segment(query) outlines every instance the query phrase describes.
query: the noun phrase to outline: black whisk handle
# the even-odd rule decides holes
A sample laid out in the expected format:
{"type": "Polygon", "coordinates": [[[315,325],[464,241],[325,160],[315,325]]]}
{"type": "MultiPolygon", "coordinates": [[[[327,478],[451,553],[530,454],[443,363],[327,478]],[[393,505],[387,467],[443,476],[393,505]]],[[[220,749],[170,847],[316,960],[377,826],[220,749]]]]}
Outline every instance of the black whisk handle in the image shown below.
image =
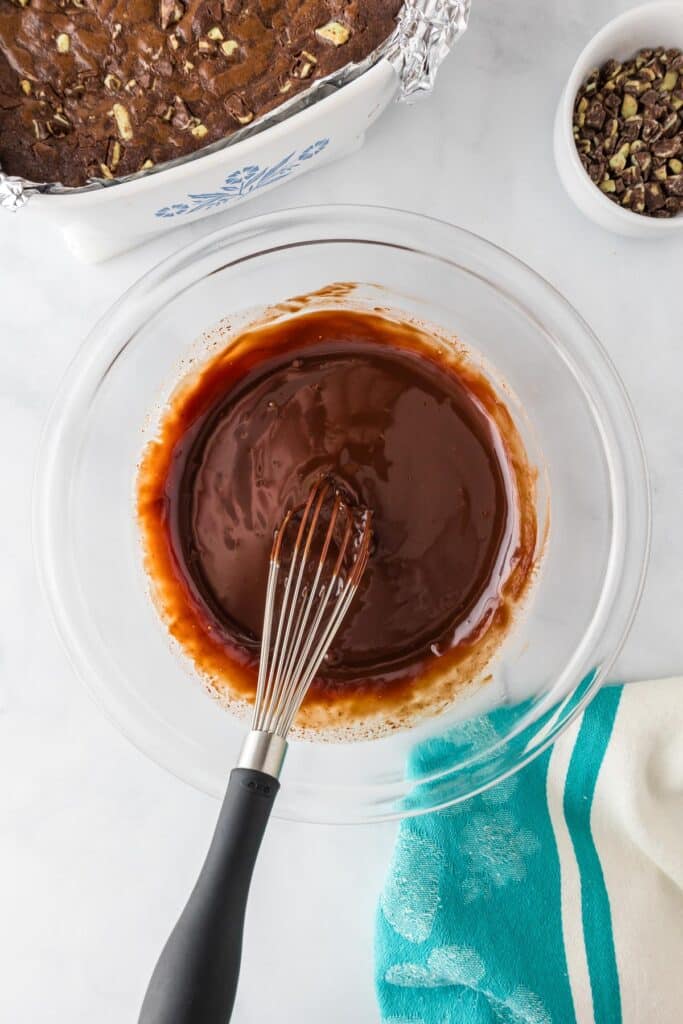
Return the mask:
{"type": "Polygon", "coordinates": [[[278,781],[269,775],[251,768],[235,768],[232,772],[211,845],[195,887],[156,965],[140,1013],[139,1024],[228,1024],[233,1007],[239,974],[245,909],[253,868],[279,786],[278,781]]]}

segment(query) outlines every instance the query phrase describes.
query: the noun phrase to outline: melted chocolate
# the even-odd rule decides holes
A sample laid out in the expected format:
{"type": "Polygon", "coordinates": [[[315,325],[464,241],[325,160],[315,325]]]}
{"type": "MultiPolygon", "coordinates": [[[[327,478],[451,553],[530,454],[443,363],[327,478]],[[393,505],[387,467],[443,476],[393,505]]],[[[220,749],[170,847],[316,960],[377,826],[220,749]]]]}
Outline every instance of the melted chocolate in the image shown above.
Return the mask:
{"type": "Polygon", "coordinates": [[[481,634],[498,609],[519,539],[514,476],[499,429],[488,413],[477,378],[426,348],[419,350],[409,330],[380,318],[344,312],[321,312],[293,318],[255,332],[201,377],[193,392],[163,486],[164,517],[174,564],[213,643],[222,644],[244,666],[256,666],[272,535],[285,510],[303,502],[316,478],[325,473],[357,504],[373,510],[374,549],[361,588],[332,648],[317,685],[333,689],[413,678],[426,663],[481,634]]]}

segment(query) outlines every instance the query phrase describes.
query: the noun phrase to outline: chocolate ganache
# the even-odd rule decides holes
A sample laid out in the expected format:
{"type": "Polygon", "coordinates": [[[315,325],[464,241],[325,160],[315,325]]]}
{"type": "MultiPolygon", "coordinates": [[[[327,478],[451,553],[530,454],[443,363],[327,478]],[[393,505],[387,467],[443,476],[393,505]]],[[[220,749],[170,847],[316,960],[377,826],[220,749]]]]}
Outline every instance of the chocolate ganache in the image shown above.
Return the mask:
{"type": "MultiPolygon", "coordinates": [[[[529,571],[535,533],[523,522],[514,460],[493,411],[500,405],[489,383],[475,371],[437,351],[418,329],[372,314],[333,310],[298,315],[248,332],[203,370],[165,422],[165,435],[151,447],[141,473],[140,512],[149,539],[151,526],[144,513],[153,508],[177,593],[185,595],[184,615],[191,618],[196,656],[198,632],[240,675],[255,677],[272,536],[285,511],[303,503],[314,481],[326,474],[352,504],[372,509],[373,550],[361,588],[313,687],[313,699],[332,701],[338,696],[380,696],[415,685],[431,664],[470,652],[493,625],[507,622],[505,590],[513,576],[515,594],[529,571]]],[[[151,560],[159,545],[147,544],[151,560]]]]}

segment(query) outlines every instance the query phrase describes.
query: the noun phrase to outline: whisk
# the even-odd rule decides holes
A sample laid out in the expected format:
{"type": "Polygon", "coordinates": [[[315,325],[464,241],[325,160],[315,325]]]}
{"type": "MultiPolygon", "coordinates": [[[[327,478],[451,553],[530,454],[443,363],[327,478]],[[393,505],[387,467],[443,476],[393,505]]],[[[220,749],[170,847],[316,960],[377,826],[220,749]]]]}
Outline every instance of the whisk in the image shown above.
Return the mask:
{"type": "Polygon", "coordinates": [[[348,610],[367,565],[371,540],[371,513],[355,514],[328,480],[322,478],[312,489],[302,510],[288,512],[276,532],[270,558],[259,669],[251,732],[246,736],[236,768],[232,770],[212,843],[193,891],[157,963],[142,1006],[138,1024],[227,1024],[231,1014],[238,980],[246,902],[254,864],[277,792],[290,730],[308,690],[348,610]]]}

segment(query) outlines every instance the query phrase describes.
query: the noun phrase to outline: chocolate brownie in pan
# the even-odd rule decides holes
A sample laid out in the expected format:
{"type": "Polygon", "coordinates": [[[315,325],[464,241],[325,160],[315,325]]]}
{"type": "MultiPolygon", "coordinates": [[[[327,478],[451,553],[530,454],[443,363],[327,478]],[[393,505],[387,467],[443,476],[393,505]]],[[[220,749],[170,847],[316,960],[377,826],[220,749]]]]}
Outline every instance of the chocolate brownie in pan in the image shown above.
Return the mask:
{"type": "Polygon", "coordinates": [[[79,186],[94,178],[117,178],[169,161],[221,140],[328,74],[368,56],[392,33],[402,0],[60,0],[0,0],[0,164],[5,172],[34,180],[79,186]]]}

